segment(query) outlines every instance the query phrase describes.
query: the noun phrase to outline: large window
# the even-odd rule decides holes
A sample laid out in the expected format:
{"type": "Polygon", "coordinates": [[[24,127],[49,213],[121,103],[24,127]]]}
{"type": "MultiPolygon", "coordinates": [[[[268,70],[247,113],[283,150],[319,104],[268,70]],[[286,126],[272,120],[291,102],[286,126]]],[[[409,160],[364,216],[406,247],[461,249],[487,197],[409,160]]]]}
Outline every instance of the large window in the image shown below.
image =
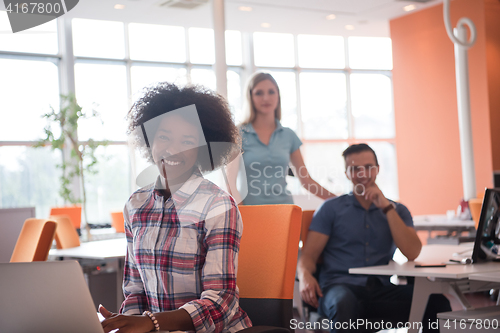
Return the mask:
{"type": "Polygon", "coordinates": [[[299,76],[300,82],[301,104],[301,119],[303,124],[302,137],[307,140],[322,139],[348,139],[347,103],[346,86],[346,75],[342,73],[314,72],[302,72],[299,76]]]}
{"type": "MultiPolygon", "coordinates": [[[[45,123],[41,117],[53,107],[57,109],[59,102],[59,77],[58,36],[56,21],[52,21],[20,34],[0,33],[0,113],[2,117],[0,124],[0,208],[36,206],[37,216],[48,216],[50,207],[63,203],[58,195],[60,171],[56,166],[61,162],[61,155],[47,147],[41,148],[30,148],[32,142],[42,137],[45,123]]],[[[0,31],[11,31],[6,12],[0,11],[0,31]]]]}
{"type": "MultiPolygon", "coordinates": [[[[96,174],[89,174],[85,177],[88,223],[109,223],[111,211],[121,210],[130,194],[136,189],[135,178],[148,164],[127,146],[126,117],[131,105],[140,95],[144,87],[162,81],[174,82],[183,85],[189,83],[203,85],[215,90],[216,80],[213,65],[215,58],[213,30],[207,29],[83,19],[72,19],[69,29],[63,33],[72,34],[72,45],[66,46],[73,50],[74,58],[66,57],[66,49],[59,50],[58,39],[62,37],[55,20],[36,28],[17,34],[0,34],[0,106],[3,118],[0,128],[0,207],[36,206],[38,217],[47,217],[51,207],[65,204],[58,195],[60,170],[56,167],[62,163],[62,157],[48,148],[30,148],[34,143],[43,137],[45,121],[41,118],[51,107],[58,108],[60,93],[70,90],[70,86],[60,87],[60,77],[69,78],[74,77],[74,86],[77,99],[86,114],[96,111],[99,117],[80,121],[78,135],[81,142],[91,139],[108,141],[107,146],[99,148],[96,153],[99,161],[96,174]],[[70,73],[64,72],[68,69],[59,65],[61,59],[73,65],[70,73]]],[[[243,66],[242,37],[239,31],[226,31],[227,46],[226,53],[228,65],[228,99],[235,117],[242,118],[242,81],[241,74],[243,66]]],[[[0,11],[0,30],[10,31],[7,15],[0,11]]]]}
{"type": "MultiPolygon", "coordinates": [[[[129,195],[136,189],[135,178],[148,164],[126,145],[126,117],[131,105],[140,95],[143,87],[162,81],[201,84],[212,89],[216,88],[214,34],[212,29],[80,19],[73,19],[64,33],[72,35],[73,44],[61,49],[57,42],[63,37],[55,20],[22,33],[0,35],[0,108],[2,112],[0,127],[0,207],[36,206],[38,217],[47,217],[50,207],[65,204],[58,195],[61,155],[47,148],[31,148],[32,144],[42,137],[45,123],[41,118],[51,107],[58,108],[60,93],[71,91],[73,83],[78,102],[86,112],[97,111],[100,119],[84,120],[79,125],[79,140],[108,140],[108,146],[97,149],[99,164],[97,173],[86,177],[89,223],[109,223],[111,211],[121,210],[129,195]],[[74,52],[74,58],[66,55],[68,48],[74,52]],[[75,78],[66,86],[67,78],[75,78]]],[[[391,72],[392,66],[390,38],[374,38],[303,35],[258,32],[245,35],[238,31],[226,31],[226,48],[228,99],[236,124],[244,120],[245,83],[254,68],[270,72],[278,82],[282,98],[282,124],[293,129],[305,143],[302,150],[310,172],[321,184],[337,193],[348,191],[341,152],[352,142],[368,142],[376,151],[382,166],[379,184],[390,198],[398,199],[394,120],[391,72]],[[253,55],[245,54],[243,50],[253,50],[253,55]]],[[[6,13],[0,12],[0,30],[10,30],[6,13]]],[[[301,193],[297,183],[291,185],[293,193],[301,193]]]]}
{"type": "Polygon", "coordinates": [[[177,63],[184,63],[186,60],[186,51],[185,30],[183,27],[141,24],[131,23],[128,27],[129,34],[130,58],[135,60],[154,61],[165,61],[177,63]]]}
{"type": "Polygon", "coordinates": [[[61,172],[55,165],[61,162],[61,157],[59,153],[47,147],[41,148],[31,148],[25,145],[2,145],[0,148],[0,208],[17,207],[35,207],[37,216],[42,217],[48,217],[50,208],[62,204],[59,194],[59,179],[61,172]]]}
{"type": "Polygon", "coordinates": [[[57,24],[55,20],[43,24],[23,32],[14,34],[10,33],[11,29],[8,17],[6,11],[0,11],[0,51],[6,51],[55,55],[59,52],[58,43],[57,24]]]}
{"type": "MultiPolygon", "coordinates": [[[[200,84],[214,90],[216,89],[216,76],[212,67],[215,60],[214,37],[212,29],[188,28],[174,26],[113,22],[82,19],[72,19],[75,62],[75,79],[77,99],[84,108],[97,110],[101,120],[82,121],[79,135],[81,140],[93,139],[110,141],[110,146],[100,149],[99,159],[105,163],[100,163],[98,174],[87,177],[86,183],[88,203],[89,221],[98,223],[109,221],[109,211],[121,210],[129,195],[136,189],[135,178],[148,164],[136,153],[126,148],[126,115],[131,105],[141,94],[143,88],[157,82],[168,81],[183,85],[187,83],[200,84]],[[103,46],[102,50],[89,50],[109,39],[115,40],[113,45],[103,46]],[[92,32],[106,29],[106,34],[97,35],[92,32]]],[[[229,31],[225,34],[229,45],[227,55],[228,61],[232,66],[228,72],[229,92],[229,100],[240,104],[241,96],[235,89],[240,90],[240,69],[242,61],[241,32],[229,31]]],[[[237,112],[241,109],[239,104],[232,108],[237,112]]]]}

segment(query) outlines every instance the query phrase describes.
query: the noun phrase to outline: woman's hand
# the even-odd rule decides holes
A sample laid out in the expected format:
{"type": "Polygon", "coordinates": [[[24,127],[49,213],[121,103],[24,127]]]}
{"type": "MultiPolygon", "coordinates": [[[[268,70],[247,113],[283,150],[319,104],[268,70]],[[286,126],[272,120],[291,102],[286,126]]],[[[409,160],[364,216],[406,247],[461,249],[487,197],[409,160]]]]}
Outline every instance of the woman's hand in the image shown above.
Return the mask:
{"type": "Polygon", "coordinates": [[[142,315],[124,315],[110,312],[105,308],[101,305],[99,308],[99,312],[104,316],[105,320],[101,322],[103,328],[105,333],[107,333],[113,330],[118,329],[120,333],[143,333],[152,331],[154,327],[153,323],[149,317],[142,315]]]}

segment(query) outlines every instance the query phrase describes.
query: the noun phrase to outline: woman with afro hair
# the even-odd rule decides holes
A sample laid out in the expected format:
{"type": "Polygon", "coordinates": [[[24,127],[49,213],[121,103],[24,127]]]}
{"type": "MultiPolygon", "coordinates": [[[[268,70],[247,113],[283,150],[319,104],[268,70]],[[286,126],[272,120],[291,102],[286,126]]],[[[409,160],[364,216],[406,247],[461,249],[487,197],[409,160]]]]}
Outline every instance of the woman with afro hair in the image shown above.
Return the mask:
{"type": "Polygon", "coordinates": [[[127,247],[123,287],[125,298],[118,314],[112,313],[101,306],[99,311],[106,318],[102,323],[105,333],[118,328],[120,332],[141,332],[158,331],[235,332],[251,326],[250,319],[239,306],[239,295],[236,283],[237,259],[242,230],[242,220],[236,204],[231,196],[203,177],[201,172],[215,169],[227,163],[234,152],[240,152],[240,139],[238,130],[232,120],[228,104],[222,97],[201,87],[194,86],[180,87],[167,83],[160,83],[148,89],[132,107],[128,114],[129,124],[128,132],[132,140],[147,159],[156,165],[160,174],[154,183],[141,188],[132,194],[125,206],[124,212],[127,247]],[[214,149],[214,143],[219,143],[218,149],[214,149]]]}

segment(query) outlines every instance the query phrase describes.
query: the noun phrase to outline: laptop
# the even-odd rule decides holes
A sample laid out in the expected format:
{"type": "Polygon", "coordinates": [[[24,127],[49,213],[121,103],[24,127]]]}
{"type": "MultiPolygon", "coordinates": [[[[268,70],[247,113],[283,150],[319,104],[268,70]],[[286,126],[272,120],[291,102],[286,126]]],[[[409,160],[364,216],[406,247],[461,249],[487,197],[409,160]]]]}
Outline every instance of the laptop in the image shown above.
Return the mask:
{"type": "Polygon", "coordinates": [[[472,263],[477,263],[491,261],[500,261],[500,189],[486,189],[481,210],[472,257],[472,263]]]}
{"type": "Polygon", "coordinates": [[[80,265],[75,261],[56,261],[52,262],[0,263],[0,332],[17,333],[39,332],[44,333],[103,333],[103,331],[80,265]]]}

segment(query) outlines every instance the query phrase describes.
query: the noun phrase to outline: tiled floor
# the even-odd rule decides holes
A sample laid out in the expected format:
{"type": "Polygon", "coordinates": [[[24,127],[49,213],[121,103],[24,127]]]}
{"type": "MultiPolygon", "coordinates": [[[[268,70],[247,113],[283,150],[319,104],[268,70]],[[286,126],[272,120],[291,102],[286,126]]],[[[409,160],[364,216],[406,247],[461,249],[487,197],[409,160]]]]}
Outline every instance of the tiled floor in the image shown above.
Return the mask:
{"type": "MultiPolygon", "coordinates": [[[[495,305],[496,301],[496,297],[495,299],[489,296],[487,292],[480,292],[476,293],[464,294],[473,307],[483,307],[495,305]]],[[[450,296],[449,297],[452,309],[454,311],[463,310],[460,304],[454,297],[450,296]]],[[[329,333],[329,331],[317,330],[310,330],[296,329],[294,333],[329,333]]],[[[378,333],[405,333],[408,331],[405,329],[394,329],[392,330],[384,330],[378,333]]],[[[301,320],[300,316],[296,310],[294,313],[295,319],[300,322],[301,320]]]]}

